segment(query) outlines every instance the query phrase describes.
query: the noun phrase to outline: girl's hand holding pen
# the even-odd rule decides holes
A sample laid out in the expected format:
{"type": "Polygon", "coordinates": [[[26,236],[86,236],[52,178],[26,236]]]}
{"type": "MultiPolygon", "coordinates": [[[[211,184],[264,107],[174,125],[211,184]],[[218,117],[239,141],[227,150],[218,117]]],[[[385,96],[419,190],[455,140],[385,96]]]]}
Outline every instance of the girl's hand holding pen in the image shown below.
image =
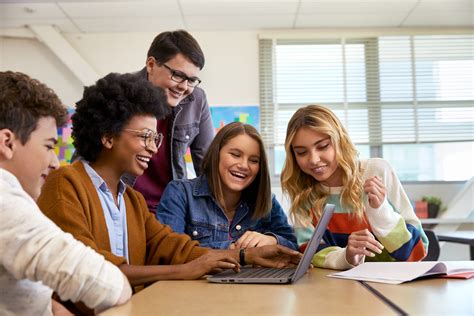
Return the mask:
{"type": "Polygon", "coordinates": [[[346,260],[350,265],[356,266],[361,263],[364,256],[374,257],[375,253],[380,254],[384,248],[382,244],[378,242],[372,234],[368,229],[361,230],[351,233],[348,239],[348,243],[346,247],[346,260]]]}

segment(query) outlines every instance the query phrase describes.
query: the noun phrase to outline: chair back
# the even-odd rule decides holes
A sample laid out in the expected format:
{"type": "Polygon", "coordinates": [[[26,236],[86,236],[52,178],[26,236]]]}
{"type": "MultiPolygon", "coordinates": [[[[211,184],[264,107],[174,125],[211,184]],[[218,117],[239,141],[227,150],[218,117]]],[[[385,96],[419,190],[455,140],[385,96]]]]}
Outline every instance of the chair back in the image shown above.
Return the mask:
{"type": "Polygon", "coordinates": [[[440,255],[440,248],[438,239],[435,233],[431,230],[427,230],[425,229],[424,231],[428,239],[429,243],[427,255],[422,261],[437,261],[440,255]]]}

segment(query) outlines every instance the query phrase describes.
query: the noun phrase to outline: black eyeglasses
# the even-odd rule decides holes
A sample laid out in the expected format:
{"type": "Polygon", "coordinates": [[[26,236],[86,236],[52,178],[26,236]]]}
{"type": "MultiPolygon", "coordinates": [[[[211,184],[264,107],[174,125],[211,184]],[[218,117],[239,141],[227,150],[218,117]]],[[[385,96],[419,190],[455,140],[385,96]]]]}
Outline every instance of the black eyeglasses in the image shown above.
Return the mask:
{"type": "Polygon", "coordinates": [[[188,77],[187,75],[180,71],[173,69],[167,65],[163,63],[159,63],[155,58],[155,63],[156,61],[157,65],[161,65],[165,67],[171,74],[171,80],[172,80],[178,83],[183,83],[181,82],[187,81],[187,85],[190,87],[194,87],[198,86],[201,82],[200,78],[194,77],[188,77]]]}
{"type": "Polygon", "coordinates": [[[157,150],[161,147],[162,143],[164,137],[162,133],[156,133],[150,130],[143,131],[143,130],[128,129],[124,129],[124,131],[135,133],[138,137],[142,138],[144,142],[145,148],[149,150],[152,150],[152,144],[154,144],[157,150]]]}

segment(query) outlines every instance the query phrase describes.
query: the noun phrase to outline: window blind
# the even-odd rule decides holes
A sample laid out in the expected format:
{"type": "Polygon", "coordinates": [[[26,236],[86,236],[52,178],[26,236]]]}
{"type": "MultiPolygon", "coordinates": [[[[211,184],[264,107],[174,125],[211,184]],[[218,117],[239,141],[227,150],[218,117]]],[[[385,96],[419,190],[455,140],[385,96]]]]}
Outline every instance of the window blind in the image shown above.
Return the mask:
{"type": "Polygon", "coordinates": [[[473,48],[474,37],[470,35],[439,35],[435,36],[388,36],[369,38],[342,38],[318,40],[260,39],[260,95],[262,136],[270,147],[283,144],[288,121],[297,108],[309,104],[323,104],[333,109],[349,131],[352,139],[356,144],[372,145],[472,141],[474,137],[473,123],[474,119],[474,67],[473,48]]]}

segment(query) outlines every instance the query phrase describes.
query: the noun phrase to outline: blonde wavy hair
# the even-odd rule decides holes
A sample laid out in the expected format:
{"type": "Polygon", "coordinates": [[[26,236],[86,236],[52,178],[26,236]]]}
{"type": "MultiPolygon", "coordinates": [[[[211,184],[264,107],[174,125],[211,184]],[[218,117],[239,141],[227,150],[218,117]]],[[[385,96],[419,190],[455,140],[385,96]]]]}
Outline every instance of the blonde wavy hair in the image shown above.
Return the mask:
{"type": "Polygon", "coordinates": [[[343,187],[340,201],[342,206],[349,209],[358,219],[363,220],[363,203],[362,199],[363,189],[363,183],[359,166],[358,153],[347,132],[340,121],[333,112],[324,106],[316,105],[308,105],[297,110],[288,123],[285,145],[286,157],[281,175],[281,183],[283,192],[289,195],[292,202],[290,210],[290,215],[295,225],[306,227],[311,226],[312,218],[319,218],[330,192],[313,177],[303,172],[298,166],[292,146],[294,138],[299,129],[304,127],[329,136],[336,155],[336,161],[342,172],[343,187]]]}

